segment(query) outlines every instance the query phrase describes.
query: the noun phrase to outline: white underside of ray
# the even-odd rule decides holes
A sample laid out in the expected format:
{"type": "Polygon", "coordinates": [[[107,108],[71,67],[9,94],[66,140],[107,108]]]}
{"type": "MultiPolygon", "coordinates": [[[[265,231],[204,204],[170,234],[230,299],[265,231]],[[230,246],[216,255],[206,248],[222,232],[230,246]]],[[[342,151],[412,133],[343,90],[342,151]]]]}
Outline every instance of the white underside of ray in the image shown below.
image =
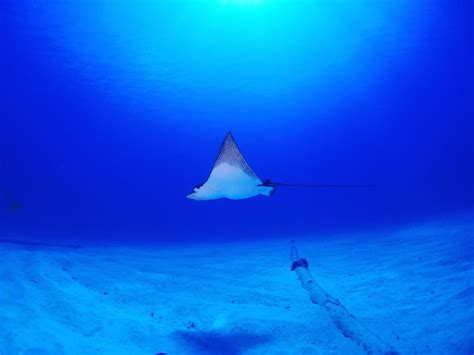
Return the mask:
{"type": "Polygon", "coordinates": [[[215,199],[220,198],[239,199],[243,199],[255,196],[263,193],[270,188],[259,186],[262,182],[261,180],[247,174],[238,167],[226,163],[222,163],[213,169],[208,179],[200,189],[199,194],[204,199],[215,199]]]}

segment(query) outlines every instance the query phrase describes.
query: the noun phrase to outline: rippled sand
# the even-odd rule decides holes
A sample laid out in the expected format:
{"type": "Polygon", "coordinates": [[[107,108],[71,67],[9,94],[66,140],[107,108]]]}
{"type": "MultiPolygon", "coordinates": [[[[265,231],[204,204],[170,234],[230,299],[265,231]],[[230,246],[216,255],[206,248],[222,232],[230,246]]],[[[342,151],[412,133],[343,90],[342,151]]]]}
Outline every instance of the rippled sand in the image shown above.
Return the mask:
{"type": "MultiPolygon", "coordinates": [[[[76,248],[22,245],[7,243],[0,244],[0,351],[2,355],[21,354],[348,354],[365,353],[358,346],[339,332],[323,309],[312,303],[290,269],[289,246],[292,236],[287,240],[183,246],[88,247],[76,248]]],[[[324,289],[342,302],[346,308],[370,329],[402,354],[471,354],[474,349],[474,226],[469,224],[439,225],[433,224],[394,232],[369,235],[320,236],[296,238],[301,256],[308,258],[310,271],[324,289]]]]}

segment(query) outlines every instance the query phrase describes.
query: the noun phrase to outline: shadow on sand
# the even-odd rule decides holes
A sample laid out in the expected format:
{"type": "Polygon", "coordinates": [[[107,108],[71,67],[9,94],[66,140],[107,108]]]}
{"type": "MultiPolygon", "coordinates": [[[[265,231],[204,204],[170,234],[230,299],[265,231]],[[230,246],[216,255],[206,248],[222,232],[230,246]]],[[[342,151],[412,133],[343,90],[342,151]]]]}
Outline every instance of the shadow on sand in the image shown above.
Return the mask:
{"type": "Polygon", "coordinates": [[[271,336],[243,333],[228,333],[206,332],[176,332],[175,335],[188,346],[193,353],[200,354],[215,354],[238,355],[252,347],[271,341],[271,336]]]}

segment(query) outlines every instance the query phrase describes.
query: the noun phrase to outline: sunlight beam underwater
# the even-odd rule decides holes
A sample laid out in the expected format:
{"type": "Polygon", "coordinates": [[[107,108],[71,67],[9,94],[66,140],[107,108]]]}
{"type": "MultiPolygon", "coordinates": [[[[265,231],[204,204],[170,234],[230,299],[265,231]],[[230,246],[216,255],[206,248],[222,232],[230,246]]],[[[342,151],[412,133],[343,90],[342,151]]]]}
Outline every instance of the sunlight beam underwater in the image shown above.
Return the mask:
{"type": "Polygon", "coordinates": [[[191,193],[186,196],[188,199],[197,200],[211,200],[225,198],[235,200],[251,198],[259,195],[270,196],[274,193],[276,187],[369,187],[374,185],[352,184],[298,184],[274,182],[269,179],[262,181],[246,161],[239,149],[230,130],[226,135],[220,149],[208,179],[202,184],[196,185],[191,193]]]}

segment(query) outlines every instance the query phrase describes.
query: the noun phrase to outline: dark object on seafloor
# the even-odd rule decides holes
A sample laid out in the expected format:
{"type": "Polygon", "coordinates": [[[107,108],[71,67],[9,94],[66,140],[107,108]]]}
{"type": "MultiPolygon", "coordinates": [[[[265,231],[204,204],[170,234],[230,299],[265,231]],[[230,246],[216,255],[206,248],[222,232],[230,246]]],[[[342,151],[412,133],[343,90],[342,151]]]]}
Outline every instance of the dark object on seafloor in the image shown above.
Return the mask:
{"type": "Polygon", "coordinates": [[[307,260],[303,258],[301,258],[297,260],[292,262],[291,269],[291,271],[293,271],[298,267],[303,267],[307,269],[308,269],[308,265],[309,267],[307,260]]]}
{"type": "Polygon", "coordinates": [[[345,308],[340,301],[329,294],[319,285],[308,270],[308,262],[304,259],[299,257],[295,243],[292,240],[290,256],[292,263],[291,270],[295,271],[302,286],[309,294],[312,303],[316,304],[326,311],[333,323],[343,336],[353,341],[363,349],[368,355],[376,354],[393,355],[398,354],[394,348],[388,344],[386,344],[383,340],[370,330],[345,308]]]}

